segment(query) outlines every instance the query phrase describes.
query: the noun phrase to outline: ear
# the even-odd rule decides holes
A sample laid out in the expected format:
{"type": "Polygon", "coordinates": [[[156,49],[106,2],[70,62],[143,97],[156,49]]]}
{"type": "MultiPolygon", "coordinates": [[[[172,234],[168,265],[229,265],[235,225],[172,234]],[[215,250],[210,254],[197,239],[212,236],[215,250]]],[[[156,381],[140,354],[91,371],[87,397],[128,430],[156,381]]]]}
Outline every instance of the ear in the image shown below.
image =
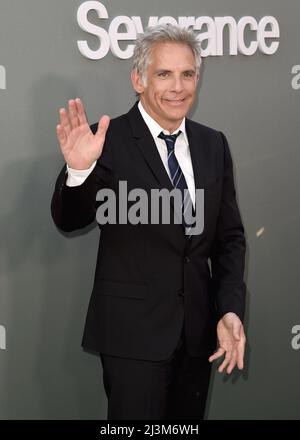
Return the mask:
{"type": "Polygon", "coordinates": [[[133,87],[136,92],[140,94],[143,93],[145,87],[144,86],[140,76],[137,72],[136,69],[133,69],[131,72],[131,79],[133,87]]]}

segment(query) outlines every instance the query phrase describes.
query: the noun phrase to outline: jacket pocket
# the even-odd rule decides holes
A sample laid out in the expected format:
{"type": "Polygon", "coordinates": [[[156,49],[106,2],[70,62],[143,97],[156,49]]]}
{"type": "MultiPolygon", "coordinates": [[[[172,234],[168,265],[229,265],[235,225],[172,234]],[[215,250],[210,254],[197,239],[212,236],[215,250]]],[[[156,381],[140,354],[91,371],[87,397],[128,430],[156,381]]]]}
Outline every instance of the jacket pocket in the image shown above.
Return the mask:
{"type": "Polygon", "coordinates": [[[98,295],[102,295],[118,297],[140,299],[145,299],[147,295],[148,287],[146,284],[137,284],[125,283],[103,279],[95,280],[94,289],[98,295]]]}

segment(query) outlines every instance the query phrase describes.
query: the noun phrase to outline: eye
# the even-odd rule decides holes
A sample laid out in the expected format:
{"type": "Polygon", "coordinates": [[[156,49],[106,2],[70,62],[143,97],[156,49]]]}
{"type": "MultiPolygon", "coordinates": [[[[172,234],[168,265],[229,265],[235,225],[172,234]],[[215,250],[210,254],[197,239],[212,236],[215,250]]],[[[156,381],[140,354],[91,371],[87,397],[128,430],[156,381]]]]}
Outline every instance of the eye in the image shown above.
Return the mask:
{"type": "Polygon", "coordinates": [[[169,73],[170,72],[164,71],[163,72],[159,72],[158,75],[159,77],[164,78],[168,77],[169,73]]]}
{"type": "Polygon", "coordinates": [[[194,76],[194,72],[188,71],[183,73],[184,77],[188,77],[189,78],[194,76]]]}

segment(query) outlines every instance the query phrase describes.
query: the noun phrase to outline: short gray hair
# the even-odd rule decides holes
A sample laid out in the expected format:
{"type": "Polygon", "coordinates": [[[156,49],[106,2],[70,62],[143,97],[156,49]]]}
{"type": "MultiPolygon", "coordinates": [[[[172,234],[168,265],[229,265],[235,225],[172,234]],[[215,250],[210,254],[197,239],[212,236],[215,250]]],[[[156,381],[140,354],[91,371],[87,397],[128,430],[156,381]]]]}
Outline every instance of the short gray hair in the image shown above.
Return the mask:
{"type": "Polygon", "coordinates": [[[181,26],[170,24],[163,25],[159,25],[147,28],[144,33],[139,35],[136,41],[133,57],[133,63],[132,70],[135,69],[140,76],[145,86],[146,86],[146,73],[150,55],[150,50],[155,43],[166,42],[170,42],[184,44],[191,48],[192,52],[194,53],[196,65],[196,74],[199,75],[201,60],[201,49],[200,42],[198,41],[194,32],[180,27],[181,26]]]}

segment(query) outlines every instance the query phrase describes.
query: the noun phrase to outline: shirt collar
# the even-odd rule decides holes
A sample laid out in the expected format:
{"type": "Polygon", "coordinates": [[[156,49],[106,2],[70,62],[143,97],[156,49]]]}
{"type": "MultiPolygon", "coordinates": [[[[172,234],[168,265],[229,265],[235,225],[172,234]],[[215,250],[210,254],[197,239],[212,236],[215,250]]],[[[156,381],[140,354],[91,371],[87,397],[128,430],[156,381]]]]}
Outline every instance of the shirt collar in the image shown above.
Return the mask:
{"type": "MultiPolygon", "coordinates": [[[[153,137],[154,139],[158,138],[158,135],[162,132],[165,134],[171,134],[169,132],[161,127],[146,111],[142,105],[141,101],[139,101],[138,106],[140,112],[153,137]]],[[[177,130],[175,130],[172,134],[175,134],[180,130],[183,133],[179,136],[183,135],[186,142],[188,145],[188,141],[186,132],[185,121],[185,116],[177,130]]]]}

